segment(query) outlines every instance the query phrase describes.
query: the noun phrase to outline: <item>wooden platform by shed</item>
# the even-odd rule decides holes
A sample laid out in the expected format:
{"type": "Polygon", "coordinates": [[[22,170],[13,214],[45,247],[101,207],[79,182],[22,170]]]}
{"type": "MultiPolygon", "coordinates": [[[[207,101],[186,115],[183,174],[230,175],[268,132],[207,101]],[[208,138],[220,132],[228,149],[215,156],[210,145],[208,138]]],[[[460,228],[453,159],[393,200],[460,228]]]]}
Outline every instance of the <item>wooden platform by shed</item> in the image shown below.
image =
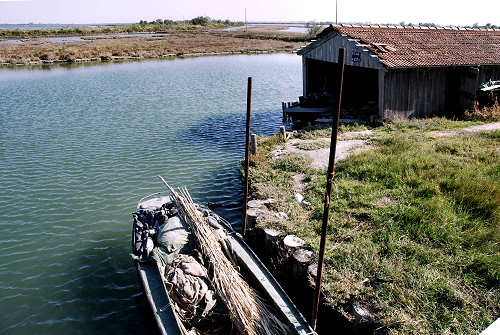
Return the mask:
{"type": "Polygon", "coordinates": [[[440,116],[459,117],[467,110],[473,108],[477,90],[480,84],[487,81],[500,79],[500,29],[445,28],[360,25],[331,25],[320,33],[317,40],[298,51],[303,63],[303,97],[314,95],[333,96],[337,90],[335,81],[339,48],[346,48],[345,73],[343,91],[343,106],[349,106],[354,113],[374,114],[382,119],[440,116]]]}

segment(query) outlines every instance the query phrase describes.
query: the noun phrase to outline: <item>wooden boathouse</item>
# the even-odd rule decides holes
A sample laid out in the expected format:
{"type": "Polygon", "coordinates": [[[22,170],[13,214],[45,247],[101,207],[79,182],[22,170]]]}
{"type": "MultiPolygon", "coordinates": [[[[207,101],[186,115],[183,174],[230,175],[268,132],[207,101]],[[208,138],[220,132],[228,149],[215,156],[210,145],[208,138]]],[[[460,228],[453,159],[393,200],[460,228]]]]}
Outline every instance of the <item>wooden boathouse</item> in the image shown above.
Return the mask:
{"type": "Polygon", "coordinates": [[[316,40],[298,51],[298,55],[302,55],[303,73],[303,101],[310,97],[328,97],[322,100],[332,100],[335,93],[338,52],[339,48],[346,48],[345,69],[342,104],[346,112],[361,117],[387,119],[437,116],[460,117],[464,111],[473,108],[477,90],[481,84],[490,80],[500,80],[500,29],[444,28],[416,26],[344,25],[331,25],[322,31],[316,40]]]}

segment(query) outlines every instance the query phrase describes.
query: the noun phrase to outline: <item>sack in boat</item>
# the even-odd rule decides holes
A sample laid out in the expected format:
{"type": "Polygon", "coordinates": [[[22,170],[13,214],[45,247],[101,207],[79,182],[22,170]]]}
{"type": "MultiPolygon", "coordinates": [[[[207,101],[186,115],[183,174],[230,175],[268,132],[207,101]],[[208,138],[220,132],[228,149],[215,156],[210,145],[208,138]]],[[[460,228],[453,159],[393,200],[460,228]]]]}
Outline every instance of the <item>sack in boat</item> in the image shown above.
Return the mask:
{"type": "Polygon", "coordinates": [[[160,227],[157,239],[159,245],[165,249],[169,253],[178,253],[184,248],[188,246],[190,239],[190,232],[187,227],[185,223],[177,216],[173,216],[167,220],[165,224],[160,227]]]}
{"type": "Polygon", "coordinates": [[[166,267],[165,276],[168,283],[172,285],[171,295],[175,302],[179,313],[184,320],[188,320],[195,321],[205,317],[212,311],[216,304],[215,293],[209,288],[209,284],[206,267],[204,267],[191,256],[180,254],[173,259],[171,264],[166,267]]]}

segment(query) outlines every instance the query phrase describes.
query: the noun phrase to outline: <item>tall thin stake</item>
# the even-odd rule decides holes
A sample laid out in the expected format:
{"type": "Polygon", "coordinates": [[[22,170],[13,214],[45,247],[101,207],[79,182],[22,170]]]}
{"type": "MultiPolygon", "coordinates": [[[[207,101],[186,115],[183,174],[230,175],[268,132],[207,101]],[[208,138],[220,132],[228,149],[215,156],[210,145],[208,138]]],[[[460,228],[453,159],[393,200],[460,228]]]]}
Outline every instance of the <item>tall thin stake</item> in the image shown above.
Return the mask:
{"type": "Polygon", "coordinates": [[[249,158],[250,136],[251,112],[251,100],[252,82],[252,78],[248,76],[247,97],[247,103],[246,126],[246,141],[245,164],[245,176],[244,195],[243,218],[243,236],[247,235],[246,234],[247,222],[247,214],[248,192],[248,188],[249,166],[249,158]]]}
{"type": "Polygon", "coordinates": [[[338,67],[338,103],[336,113],[332,113],[333,117],[330,150],[329,161],[327,173],[327,181],[324,204],[324,209],[322,225],[320,247],[317,271],[316,279],[315,292],[311,322],[313,329],[316,329],[318,309],[319,305],[324,258],[325,253],[326,237],[329,218],[329,213],[333,179],[334,175],[335,157],[340,114],[342,92],[345,56],[345,48],[339,48],[338,67]]]}
{"type": "Polygon", "coordinates": [[[338,14],[337,16],[338,12],[338,0],[336,0],[336,17],[335,15],[336,20],[335,23],[338,24],[338,14]]]}

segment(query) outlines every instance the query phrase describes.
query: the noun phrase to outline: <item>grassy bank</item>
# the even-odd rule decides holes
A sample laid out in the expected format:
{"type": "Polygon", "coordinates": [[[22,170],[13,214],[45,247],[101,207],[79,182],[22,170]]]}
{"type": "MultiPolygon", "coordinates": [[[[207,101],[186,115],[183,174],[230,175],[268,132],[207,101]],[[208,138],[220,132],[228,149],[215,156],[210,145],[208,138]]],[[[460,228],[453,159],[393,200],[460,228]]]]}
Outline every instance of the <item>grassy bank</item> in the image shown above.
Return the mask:
{"type": "MultiPolygon", "coordinates": [[[[393,334],[477,334],[500,315],[500,256],[499,252],[500,226],[500,131],[460,134],[452,136],[431,136],[428,131],[460,128],[474,123],[435,119],[414,121],[397,122],[375,130],[367,137],[371,150],[355,154],[337,164],[331,210],[334,221],[329,226],[326,259],[326,273],[324,291],[330,304],[341,312],[346,303],[356,301],[368,307],[384,327],[381,331],[393,334]]],[[[270,209],[287,213],[290,220],[269,220],[266,224],[297,235],[305,240],[312,250],[318,252],[326,177],[324,172],[310,168],[305,156],[286,154],[273,159],[270,152],[285,145],[278,136],[259,138],[259,154],[253,157],[250,178],[254,197],[278,199],[270,209]],[[312,205],[305,207],[300,205],[291,198],[298,189],[312,205]],[[294,176],[300,176],[301,183],[294,182],[294,176]]],[[[299,138],[312,139],[330,135],[328,130],[318,130],[295,134],[299,138]]]]}

